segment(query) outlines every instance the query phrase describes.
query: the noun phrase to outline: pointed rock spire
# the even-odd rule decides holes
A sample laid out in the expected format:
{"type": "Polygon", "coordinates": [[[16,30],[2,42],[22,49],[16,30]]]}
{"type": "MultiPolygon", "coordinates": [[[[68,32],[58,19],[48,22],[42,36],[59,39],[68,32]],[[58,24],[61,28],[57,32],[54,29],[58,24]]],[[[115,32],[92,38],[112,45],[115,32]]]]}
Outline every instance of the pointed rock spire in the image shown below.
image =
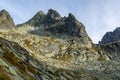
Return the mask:
{"type": "Polygon", "coordinates": [[[60,20],[61,18],[60,14],[56,11],[52,9],[49,9],[47,14],[46,14],[42,11],[37,12],[35,16],[24,24],[28,24],[32,26],[39,27],[42,25],[43,26],[44,24],[44,28],[46,26],[51,26],[49,25],[54,24],[60,20]]]}
{"type": "Polygon", "coordinates": [[[58,21],[62,18],[58,12],[52,9],[49,9],[45,19],[45,25],[48,26],[49,26],[56,23],[56,22],[60,22],[58,21]]]}
{"type": "Polygon", "coordinates": [[[67,19],[74,21],[76,21],[76,20],[75,16],[71,13],[69,13],[67,19]]]}
{"type": "Polygon", "coordinates": [[[73,14],[71,12],[70,14],[69,12],[68,17],[65,18],[65,22],[68,24],[73,25],[77,23],[75,23],[77,20],[73,14]]]}
{"type": "Polygon", "coordinates": [[[43,11],[40,11],[36,13],[34,17],[25,23],[25,24],[29,24],[29,25],[37,27],[42,26],[40,25],[45,23],[44,22],[46,15],[43,11]]]}
{"type": "Polygon", "coordinates": [[[49,9],[47,14],[50,18],[54,18],[55,19],[61,18],[61,16],[56,10],[50,9],[49,9]]]}
{"type": "Polygon", "coordinates": [[[14,24],[13,20],[9,14],[6,10],[2,10],[1,12],[0,10],[0,29],[11,29],[15,28],[15,24],[14,24]]]}
{"type": "Polygon", "coordinates": [[[38,11],[40,12],[37,12],[38,15],[47,15],[42,11],[38,11]]]}

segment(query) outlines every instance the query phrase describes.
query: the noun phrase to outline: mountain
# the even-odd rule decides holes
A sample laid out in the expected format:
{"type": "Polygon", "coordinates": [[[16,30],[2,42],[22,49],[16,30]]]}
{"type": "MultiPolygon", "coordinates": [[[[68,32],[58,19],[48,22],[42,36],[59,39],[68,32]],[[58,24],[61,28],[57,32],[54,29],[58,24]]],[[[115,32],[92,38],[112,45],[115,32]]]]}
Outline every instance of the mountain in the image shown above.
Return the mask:
{"type": "MultiPolygon", "coordinates": [[[[58,12],[52,9],[49,9],[47,14],[46,14],[42,11],[37,12],[33,18],[24,23],[25,24],[27,24],[31,26],[38,27],[42,27],[40,26],[45,27],[46,27],[56,23],[60,21],[61,17],[62,18],[58,12]]],[[[21,25],[22,25],[22,24],[21,23],[21,25]]],[[[19,26],[19,25],[18,24],[18,26],[19,26]]]]}
{"type": "Polygon", "coordinates": [[[116,42],[120,40],[120,27],[118,27],[112,32],[107,32],[103,37],[100,43],[101,44],[111,43],[116,42]]]}
{"type": "Polygon", "coordinates": [[[52,9],[49,9],[47,14],[45,14],[45,13],[41,11],[37,12],[37,13],[33,18],[22,24],[18,25],[18,27],[23,26],[30,25],[28,26],[33,26],[35,29],[31,31],[28,31],[29,33],[41,36],[50,36],[58,38],[67,39],[71,39],[78,38],[81,43],[81,44],[85,44],[89,45],[93,42],[92,41],[89,37],[85,30],[85,29],[84,25],[75,18],[75,16],[70,13],[69,13],[68,17],[61,17],[61,15],[56,11],[52,9]]]}
{"type": "Polygon", "coordinates": [[[120,49],[119,51],[120,45],[120,41],[107,44],[94,44],[86,33],[84,25],[75,18],[75,16],[70,13],[69,12],[68,17],[61,17],[60,15],[57,11],[50,9],[47,14],[46,14],[41,11],[36,14],[33,18],[22,24],[16,26],[18,26],[18,27],[12,30],[0,30],[0,71],[1,69],[0,75],[0,79],[5,80],[58,80],[119,80],[120,78],[120,49]],[[33,32],[35,33],[33,36],[33,32]]]}
{"type": "Polygon", "coordinates": [[[15,28],[15,24],[14,24],[13,20],[9,14],[6,10],[2,10],[1,12],[0,10],[0,29],[9,29],[7,30],[15,28]]]}

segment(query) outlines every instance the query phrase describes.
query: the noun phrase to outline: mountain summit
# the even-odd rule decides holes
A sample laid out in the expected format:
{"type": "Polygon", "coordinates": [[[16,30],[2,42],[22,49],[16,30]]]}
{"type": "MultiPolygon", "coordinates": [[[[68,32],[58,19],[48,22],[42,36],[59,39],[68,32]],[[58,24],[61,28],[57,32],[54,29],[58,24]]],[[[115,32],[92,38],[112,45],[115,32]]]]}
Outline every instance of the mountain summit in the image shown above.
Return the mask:
{"type": "Polygon", "coordinates": [[[45,26],[49,26],[56,23],[61,17],[59,13],[56,11],[52,9],[49,9],[47,14],[46,14],[42,11],[37,12],[34,17],[26,22],[25,24],[28,24],[35,27],[39,27],[44,25],[45,26]]]}
{"type": "Polygon", "coordinates": [[[107,32],[103,37],[100,43],[102,44],[109,43],[116,42],[120,40],[120,27],[118,27],[112,32],[107,32]]]}
{"type": "Polygon", "coordinates": [[[6,10],[2,10],[0,13],[0,29],[11,29],[15,28],[15,24],[14,24],[13,20],[9,14],[6,10]]]}
{"type": "Polygon", "coordinates": [[[30,33],[37,35],[44,36],[49,36],[65,39],[69,39],[77,37],[80,41],[81,42],[87,44],[91,44],[92,42],[90,38],[88,36],[85,30],[85,28],[83,24],[77,20],[73,14],[69,13],[68,16],[69,17],[61,17],[61,16],[56,10],[50,9],[49,9],[46,15],[45,13],[41,11],[37,12],[37,14],[31,19],[24,23],[20,25],[18,25],[19,27],[25,25],[29,25],[34,27],[35,28],[37,29],[31,31],[30,33]]]}

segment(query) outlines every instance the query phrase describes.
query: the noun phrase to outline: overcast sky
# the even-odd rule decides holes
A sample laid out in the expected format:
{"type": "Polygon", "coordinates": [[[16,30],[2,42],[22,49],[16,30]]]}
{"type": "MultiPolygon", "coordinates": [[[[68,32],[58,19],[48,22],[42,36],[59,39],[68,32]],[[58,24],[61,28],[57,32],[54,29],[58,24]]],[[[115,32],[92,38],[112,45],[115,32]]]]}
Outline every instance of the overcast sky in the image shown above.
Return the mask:
{"type": "Polygon", "coordinates": [[[120,26],[120,0],[0,0],[0,10],[5,9],[9,12],[12,17],[13,17],[15,24],[19,24],[24,22],[33,17],[37,12],[43,10],[46,14],[48,10],[49,9],[51,8],[56,10],[63,16],[67,16],[69,12],[70,13],[73,13],[79,21],[83,23],[86,27],[87,32],[90,37],[92,38],[93,42],[97,43],[107,31],[113,31],[115,28],[120,26]]]}

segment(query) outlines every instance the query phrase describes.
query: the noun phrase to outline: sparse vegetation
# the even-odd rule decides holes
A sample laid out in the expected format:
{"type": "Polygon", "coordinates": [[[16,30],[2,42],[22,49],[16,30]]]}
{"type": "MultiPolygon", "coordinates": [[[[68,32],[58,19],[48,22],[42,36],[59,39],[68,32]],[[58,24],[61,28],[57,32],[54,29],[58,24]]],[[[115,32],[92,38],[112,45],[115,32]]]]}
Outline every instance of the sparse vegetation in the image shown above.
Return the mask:
{"type": "Polygon", "coordinates": [[[30,47],[30,42],[32,42],[26,39],[25,41],[24,39],[24,43],[25,43],[27,47],[30,47]]]}
{"type": "Polygon", "coordinates": [[[100,50],[96,47],[93,47],[93,50],[97,52],[100,50]]]}
{"type": "Polygon", "coordinates": [[[106,61],[106,57],[105,56],[101,56],[96,60],[101,61],[106,61]]]}

